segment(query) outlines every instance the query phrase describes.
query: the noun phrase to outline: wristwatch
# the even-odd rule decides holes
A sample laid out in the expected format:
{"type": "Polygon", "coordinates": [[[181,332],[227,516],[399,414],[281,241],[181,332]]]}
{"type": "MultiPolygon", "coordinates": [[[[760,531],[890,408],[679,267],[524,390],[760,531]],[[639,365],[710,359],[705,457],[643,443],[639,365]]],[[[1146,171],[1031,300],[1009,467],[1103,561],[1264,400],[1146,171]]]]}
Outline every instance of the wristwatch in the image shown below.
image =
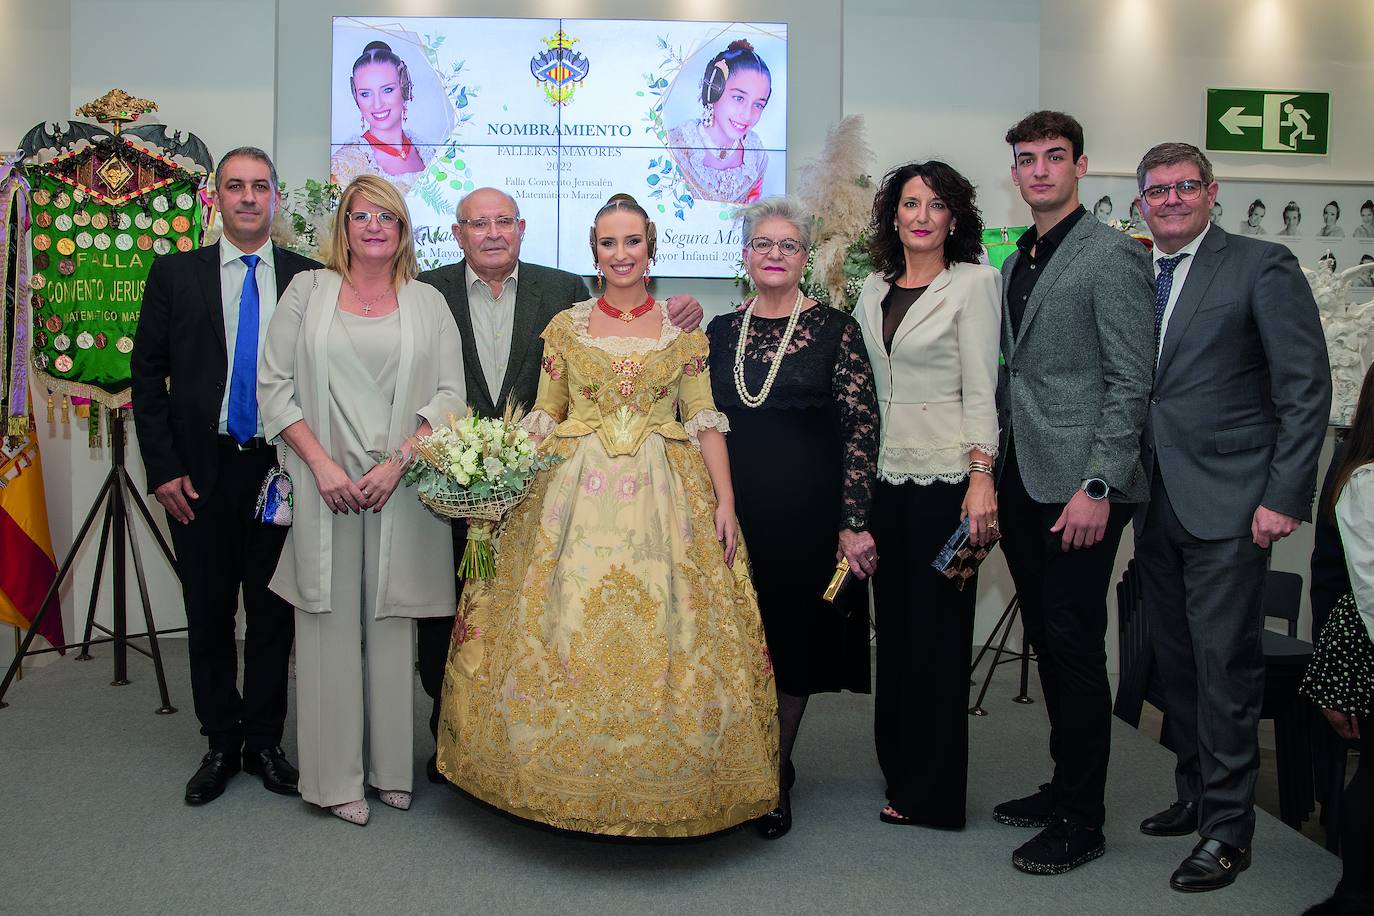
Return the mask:
{"type": "Polygon", "coordinates": [[[851,516],[844,519],[844,527],[856,533],[864,532],[867,528],[866,523],[861,519],[855,516],[851,516]]]}
{"type": "Polygon", "coordinates": [[[1109,493],[1109,488],[1106,482],[1099,478],[1090,478],[1083,481],[1080,488],[1089,498],[1099,501],[1105,499],[1109,493]]]}

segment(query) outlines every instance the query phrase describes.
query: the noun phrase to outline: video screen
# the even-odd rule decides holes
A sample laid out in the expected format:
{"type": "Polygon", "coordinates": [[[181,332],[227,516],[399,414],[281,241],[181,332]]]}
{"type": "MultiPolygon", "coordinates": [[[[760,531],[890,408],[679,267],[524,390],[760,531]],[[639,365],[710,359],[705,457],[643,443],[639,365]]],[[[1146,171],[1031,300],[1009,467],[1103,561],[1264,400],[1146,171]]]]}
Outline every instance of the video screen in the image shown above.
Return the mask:
{"type": "Polygon", "coordinates": [[[462,255],[452,229],[458,202],[467,191],[490,185],[514,196],[527,225],[521,258],[586,275],[594,271],[587,233],[596,211],[613,193],[630,193],[650,212],[659,230],[656,276],[733,278],[743,242],[733,216],[739,205],[786,190],[786,28],[785,24],[565,19],[336,17],[333,22],[331,149],[331,178],[343,186],[359,174],[380,174],[403,192],[416,227],[417,254],[424,268],[456,262],[462,255]]]}

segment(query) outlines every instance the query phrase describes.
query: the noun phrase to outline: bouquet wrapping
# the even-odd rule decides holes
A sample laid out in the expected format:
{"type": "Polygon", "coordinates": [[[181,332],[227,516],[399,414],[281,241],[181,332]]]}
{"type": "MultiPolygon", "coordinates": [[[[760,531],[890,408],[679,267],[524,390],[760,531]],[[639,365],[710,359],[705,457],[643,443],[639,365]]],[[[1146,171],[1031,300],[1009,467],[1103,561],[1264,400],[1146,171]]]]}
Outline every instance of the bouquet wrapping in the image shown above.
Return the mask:
{"type": "Polygon", "coordinates": [[[447,424],[418,439],[404,479],[416,487],[419,501],[439,517],[468,520],[468,538],[457,573],[464,578],[490,579],[495,576],[493,538],[501,520],[527,493],[536,472],[552,467],[560,460],[557,456],[541,453],[527,431],[519,425],[520,412],[508,409],[502,418],[481,418],[471,411],[461,418],[450,417],[447,424]]]}

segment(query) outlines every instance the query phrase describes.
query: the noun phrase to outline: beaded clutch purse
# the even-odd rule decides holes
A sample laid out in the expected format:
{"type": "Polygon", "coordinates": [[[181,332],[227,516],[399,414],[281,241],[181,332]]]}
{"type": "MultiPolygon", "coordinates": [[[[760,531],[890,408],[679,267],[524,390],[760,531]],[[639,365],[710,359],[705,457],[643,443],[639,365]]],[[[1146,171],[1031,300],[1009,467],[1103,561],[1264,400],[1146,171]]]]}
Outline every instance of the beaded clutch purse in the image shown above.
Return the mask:
{"type": "Polygon", "coordinates": [[[969,519],[964,517],[960,525],[943,546],[931,564],[938,571],[955,582],[959,590],[963,589],[968,580],[976,574],[978,567],[988,554],[1000,535],[996,530],[991,532],[992,542],[979,547],[969,544],[969,519]]]}

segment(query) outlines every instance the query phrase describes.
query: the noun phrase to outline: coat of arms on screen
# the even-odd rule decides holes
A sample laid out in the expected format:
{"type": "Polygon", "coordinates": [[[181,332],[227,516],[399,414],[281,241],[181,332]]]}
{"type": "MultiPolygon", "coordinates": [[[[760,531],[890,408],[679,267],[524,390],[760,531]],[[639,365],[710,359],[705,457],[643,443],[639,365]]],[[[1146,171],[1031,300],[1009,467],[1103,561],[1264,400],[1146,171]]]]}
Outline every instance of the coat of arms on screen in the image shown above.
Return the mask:
{"type": "Polygon", "coordinates": [[[572,45],[580,40],[569,36],[561,28],[550,38],[541,39],[548,47],[530,60],[530,68],[533,75],[543,86],[546,99],[551,105],[561,106],[566,105],[571,101],[576,88],[586,79],[590,68],[590,60],[583,54],[572,49],[572,45]]]}

